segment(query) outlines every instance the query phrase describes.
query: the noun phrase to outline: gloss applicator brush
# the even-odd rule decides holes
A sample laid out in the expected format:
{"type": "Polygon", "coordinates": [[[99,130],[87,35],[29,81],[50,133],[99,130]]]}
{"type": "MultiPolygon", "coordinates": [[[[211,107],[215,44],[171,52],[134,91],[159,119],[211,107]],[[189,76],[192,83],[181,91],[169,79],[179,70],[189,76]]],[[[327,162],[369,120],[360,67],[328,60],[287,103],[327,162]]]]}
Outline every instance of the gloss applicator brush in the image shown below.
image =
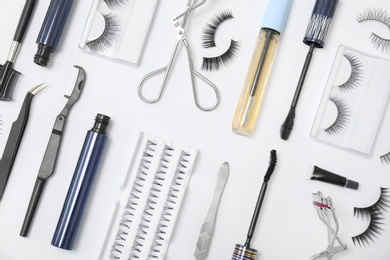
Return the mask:
{"type": "Polygon", "coordinates": [[[252,218],[248,232],[246,241],[244,245],[236,244],[235,248],[233,253],[232,260],[252,260],[256,259],[257,250],[250,247],[251,240],[254,234],[255,229],[262,205],[265,196],[269,181],[274,170],[277,162],[277,155],[275,150],[271,150],[270,155],[269,166],[265,175],[264,179],[258,198],[254,212],[252,218]]]}
{"type": "Polygon", "coordinates": [[[339,0],[317,0],[314,7],[311,18],[309,22],[303,42],[310,46],[309,52],[307,54],[303,68],[292,100],[288,114],[280,129],[280,135],[281,139],[286,140],[288,139],[292,131],[294,124],[296,109],[301,91],[309,68],[313,54],[315,48],[323,48],[325,40],[327,34],[337,6],[339,0]]]}

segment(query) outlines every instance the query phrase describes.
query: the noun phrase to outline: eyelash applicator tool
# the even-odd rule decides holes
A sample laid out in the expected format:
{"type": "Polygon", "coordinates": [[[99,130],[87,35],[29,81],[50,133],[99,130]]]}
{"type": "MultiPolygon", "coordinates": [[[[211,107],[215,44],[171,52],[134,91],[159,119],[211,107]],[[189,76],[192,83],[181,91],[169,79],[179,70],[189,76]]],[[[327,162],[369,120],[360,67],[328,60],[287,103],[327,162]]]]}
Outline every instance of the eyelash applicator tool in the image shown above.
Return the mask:
{"type": "Polygon", "coordinates": [[[186,10],[178,16],[172,18],[172,22],[173,22],[177,32],[175,45],[173,51],[169,60],[168,65],[161,68],[148,73],[141,80],[138,86],[138,94],[142,101],[149,103],[154,103],[158,102],[161,98],[164,90],[166,86],[168,78],[170,74],[172,66],[174,62],[179,49],[179,45],[183,43],[186,49],[191,78],[192,87],[194,100],[197,107],[203,111],[211,111],[215,109],[219,104],[220,98],[219,92],[216,86],[209,80],[204,76],[195,70],[193,64],[190,47],[186,37],[185,30],[190,14],[196,9],[202,5],[207,1],[203,0],[198,3],[197,4],[197,0],[188,0],[187,3],[186,10]],[[211,87],[215,93],[216,99],[213,105],[209,107],[204,107],[199,103],[197,91],[195,81],[195,76],[197,76],[211,87]],[[149,99],[144,96],[143,91],[144,84],[146,80],[163,72],[165,73],[163,79],[163,80],[157,95],[154,99],[149,99]]]}
{"type": "Polygon", "coordinates": [[[291,103],[289,112],[287,116],[280,129],[280,135],[281,139],[286,140],[288,139],[292,131],[294,125],[295,113],[301,91],[309,68],[313,54],[315,48],[323,48],[327,34],[337,6],[339,0],[316,0],[316,1],[308,27],[303,42],[310,46],[309,52],[307,54],[303,68],[291,103]]]}
{"type": "Polygon", "coordinates": [[[40,199],[46,181],[54,172],[54,170],[59,151],[65,125],[67,117],[72,106],[79,98],[84,86],[86,75],[84,69],[78,66],[74,66],[74,74],[68,92],[64,96],[69,100],[61,112],[56,118],[48,144],[41,164],[35,184],[28,207],[20,234],[20,236],[25,237],[27,236],[32,220],[40,199]]]}

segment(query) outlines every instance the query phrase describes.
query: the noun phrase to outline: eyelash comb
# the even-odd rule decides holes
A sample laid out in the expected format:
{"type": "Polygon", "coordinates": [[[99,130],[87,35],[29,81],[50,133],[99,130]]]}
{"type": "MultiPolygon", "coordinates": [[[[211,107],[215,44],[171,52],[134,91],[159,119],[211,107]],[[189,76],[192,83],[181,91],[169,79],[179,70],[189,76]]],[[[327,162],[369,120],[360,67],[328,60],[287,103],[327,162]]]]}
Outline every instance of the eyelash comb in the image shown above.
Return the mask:
{"type": "Polygon", "coordinates": [[[67,92],[64,96],[69,99],[61,112],[56,118],[48,143],[37,177],[30,200],[23,223],[19,236],[26,237],[29,231],[32,221],[46,182],[49,177],[54,173],[57,158],[67,117],[73,105],[79,98],[84,86],[86,75],[84,69],[79,66],[74,66],[74,70],[72,79],[67,92]]]}
{"type": "Polygon", "coordinates": [[[309,22],[303,42],[310,46],[309,52],[307,54],[303,68],[292,100],[288,114],[280,129],[280,136],[282,140],[287,140],[291,134],[294,124],[296,109],[303,86],[311,61],[313,54],[315,48],[323,48],[324,46],[326,37],[338,3],[338,0],[316,0],[316,2],[312,14],[311,18],[309,22]]]}
{"type": "Polygon", "coordinates": [[[252,218],[248,232],[246,241],[244,245],[236,244],[233,255],[232,260],[253,260],[256,258],[257,250],[250,247],[251,240],[254,234],[255,229],[262,205],[267,190],[269,179],[270,181],[271,176],[274,171],[277,161],[277,155],[275,150],[271,150],[270,155],[269,166],[265,175],[264,179],[258,198],[254,212],[252,218]]]}

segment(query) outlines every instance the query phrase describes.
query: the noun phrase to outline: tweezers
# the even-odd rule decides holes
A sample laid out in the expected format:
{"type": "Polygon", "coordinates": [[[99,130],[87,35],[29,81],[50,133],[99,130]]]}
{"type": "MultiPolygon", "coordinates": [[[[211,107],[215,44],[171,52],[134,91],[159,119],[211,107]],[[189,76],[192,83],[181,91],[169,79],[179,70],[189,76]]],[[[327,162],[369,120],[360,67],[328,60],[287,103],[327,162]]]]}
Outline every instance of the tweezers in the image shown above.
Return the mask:
{"type": "Polygon", "coordinates": [[[2,199],[8,179],[12,170],[13,166],[20,144],[23,137],[26,126],[28,122],[31,104],[34,96],[48,85],[45,82],[34,87],[28,91],[22,104],[22,106],[16,121],[13,122],[6,144],[2,157],[0,161],[0,200],[2,199]]]}

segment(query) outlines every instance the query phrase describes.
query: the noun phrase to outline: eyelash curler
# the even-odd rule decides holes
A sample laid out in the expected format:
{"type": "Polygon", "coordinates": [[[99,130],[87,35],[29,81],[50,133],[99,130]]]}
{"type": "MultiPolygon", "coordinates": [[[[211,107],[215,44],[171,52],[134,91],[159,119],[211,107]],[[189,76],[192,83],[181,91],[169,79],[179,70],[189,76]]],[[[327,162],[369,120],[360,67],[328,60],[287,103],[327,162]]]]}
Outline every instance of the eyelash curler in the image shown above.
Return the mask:
{"type": "Polygon", "coordinates": [[[211,111],[215,109],[218,105],[220,100],[220,95],[218,90],[216,86],[209,80],[204,76],[194,69],[193,63],[191,55],[191,50],[185,34],[185,28],[189,17],[192,12],[206,2],[206,0],[199,1],[199,4],[197,0],[188,0],[186,8],[184,12],[177,16],[172,18],[173,23],[177,32],[176,37],[176,42],[171,56],[167,65],[163,67],[150,72],[143,77],[140,82],[138,86],[138,94],[142,101],[149,103],[154,103],[158,102],[161,98],[163,94],[165,88],[167,84],[167,80],[171,72],[172,66],[175,60],[180,44],[183,43],[186,49],[191,76],[191,81],[195,105],[201,110],[204,111],[211,111]],[[195,81],[195,76],[200,78],[212,88],[215,94],[216,98],[214,103],[211,107],[206,107],[202,106],[199,102],[195,81]],[[144,84],[146,80],[151,78],[161,73],[165,73],[164,74],[163,80],[156,97],[152,99],[149,99],[144,96],[143,91],[144,84]]]}
{"type": "Polygon", "coordinates": [[[328,245],[326,249],[315,255],[310,258],[310,260],[318,259],[327,257],[328,260],[333,260],[334,255],[348,249],[347,245],[342,243],[338,237],[339,225],[337,218],[335,214],[335,209],[333,206],[332,200],[329,196],[325,199],[322,194],[319,190],[317,193],[313,193],[313,204],[316,210],[321,221],[326,225],[328,233],[328,245]],[[340,246],[335,246],[336,239],[340,246]]]}

